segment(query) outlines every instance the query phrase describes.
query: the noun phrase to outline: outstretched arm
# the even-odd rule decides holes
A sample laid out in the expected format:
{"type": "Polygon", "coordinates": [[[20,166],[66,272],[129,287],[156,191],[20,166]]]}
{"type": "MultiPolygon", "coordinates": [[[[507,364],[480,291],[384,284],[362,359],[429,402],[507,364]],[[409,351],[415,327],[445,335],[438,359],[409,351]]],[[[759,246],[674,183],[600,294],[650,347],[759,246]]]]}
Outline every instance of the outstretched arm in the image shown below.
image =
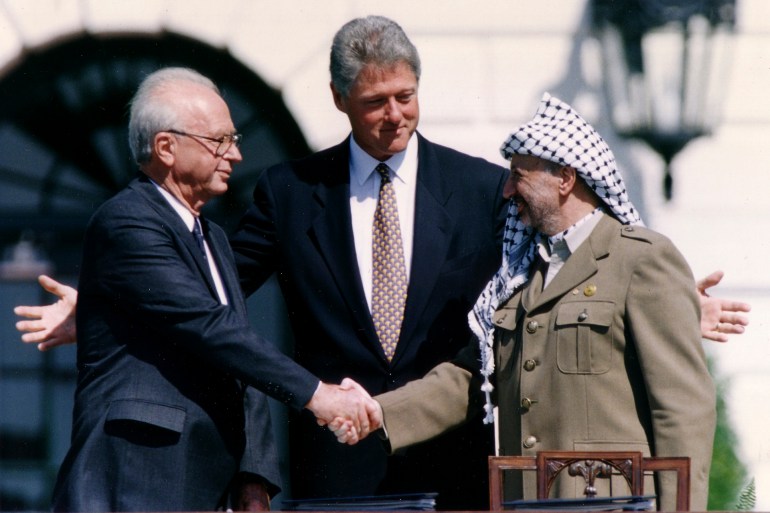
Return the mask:
{"type": "MultiPolygon", "coordinates": [[[[484,401],[480,380],[464,367],[469,364],[475,366],[478,353],[475,341],[470,341],[468,346],[460,352],[454,361],[441,363],[428,372],[423,378],[414,380],[395,390],[375,396],[376,408],[366,411],[370,415],[369,424],[369,433],[381,428],[385,430],[388,442],[387,450],[392,453],[409,446],[429,440],[474,418],[482,411],[484,401]]],[[[328,425],[339,442],[353,445],[365,437],[353,430],[345,423],[345,419],[336,419],[328,425]]]]}
{"type": "Polygon", "coordinates": [[[707,290],[719,283],[724,275],[723,271],[716,271],[697,282],[696,287],[700,299],[701,313],[701,334],[703,338],[718,342],[727,342],[730,334],[742,334],[749,322],[748,317],[740,312],[749,312],[751,308],[749,304],[738,301],[716,298],[709,295],[707,290]]]}
{"type": "MultiPolygon", "coordinates": [[[[24,333],[21,340],[26,343],[37,343],[39,350],[44,351],[54,347],[76,342],[76,333],[75,312],[77,300],[77,290],[44,275],[40,275],[39,282],[44,289],[59,297],[58,302],[45,306],[17,306],[14,310],[15,314],[32,320],[18,321],[15,328],[24,333]]],[[[703,338],[718,342],[727,342],[730,334],[742,334],[749,322],[748,317],[740,313],[750,311],[751,306],[743,302],[713,297],[706,291],[720,282],[724,274],[722,271],[716,271],[697,282],[697,290],[700,298],[701,310],[701,333],[703,338]]]]}
{"type": "Polygon", "coordinates": [[[17,322],[16,329],[23,332],[22,341],[26,343],[37,343],[39,351],[45,351],[53,347],[76,342],[76,332],[75,313],[77,301],[77,290],[61,283],[45,275],[40,275],[38,280],[41,286],[47,291],[59,297],[58,302],[45,306],[18,306],[14,308],[14,314],[31,319],[17,322]]]}

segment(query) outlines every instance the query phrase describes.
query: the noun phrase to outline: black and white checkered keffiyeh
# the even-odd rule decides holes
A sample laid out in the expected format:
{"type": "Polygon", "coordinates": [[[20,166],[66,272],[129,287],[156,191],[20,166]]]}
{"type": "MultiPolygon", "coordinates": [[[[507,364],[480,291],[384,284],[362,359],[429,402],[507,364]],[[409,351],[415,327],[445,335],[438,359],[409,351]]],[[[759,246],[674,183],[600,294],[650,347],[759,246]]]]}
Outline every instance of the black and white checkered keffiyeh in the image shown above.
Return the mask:
{"type": "MultiPolygon", "coordinates": [[[[624,224],[643,225],[640,216],[628,197],[624,183],[617,167],[613,153],[600,135],[572,107],[545,92],[534,118],[514,131],[503,144],[500,151],[506,160],[510,160],[513,154],[528,155],[575,168],[578,174],[607,206],[610,213],[624,224]]],[[[468,316],[470,327],[479,340],[481,355],[481,372],[484,378],[482,389],[486,395],[484,423],[493,423],[493,407],[491,399],[492,386],[490,379],[494,372],[493,344],[494,340],[494,327],[492,320],[495,311],[528,281],[529,268],[536,256],[536,247],[543,235],[524,225],[518,215],[515,202],[511,201],[504,231],[502,263],[501,267],[485,288],[468,316]]]]}

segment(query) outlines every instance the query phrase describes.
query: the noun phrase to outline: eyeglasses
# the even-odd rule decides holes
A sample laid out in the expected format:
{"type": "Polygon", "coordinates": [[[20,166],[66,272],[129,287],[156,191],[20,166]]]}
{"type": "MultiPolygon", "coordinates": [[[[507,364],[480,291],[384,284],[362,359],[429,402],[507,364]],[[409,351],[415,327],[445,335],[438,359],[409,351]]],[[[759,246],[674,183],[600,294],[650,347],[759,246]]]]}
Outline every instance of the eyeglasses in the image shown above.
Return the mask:
{"type": "Polygon", "coordinates": [[[215,151],[215,155],[219,157],[223,156],[230,148],[234,144],[238,149],[243,139],[243,135],[239,133],[226,134],[219,138],[215,138],[197,134],[188,133],[183,131],[173,129],[169,129],[164,131],[174,134],[194,138],[199,138],[218,143],[218,145],[215,151]]]}

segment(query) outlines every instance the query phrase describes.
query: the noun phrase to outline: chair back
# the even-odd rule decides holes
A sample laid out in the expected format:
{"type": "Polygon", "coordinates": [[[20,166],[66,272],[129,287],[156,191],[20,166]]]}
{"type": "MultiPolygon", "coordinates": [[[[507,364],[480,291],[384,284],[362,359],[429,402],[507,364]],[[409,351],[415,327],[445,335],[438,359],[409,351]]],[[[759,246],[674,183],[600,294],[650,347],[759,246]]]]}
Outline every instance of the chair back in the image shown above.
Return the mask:
{"type": "Polygon", "coordinates": [[[650,472],[673,471],[677,473],[676,511],[689,511],[690,481],[690,457],[643,457],[641,452],[629,451],[541,451],[535,456],[489,456],[489,465],[490,509],[493,511],[502,510],[504,498],[503,475],[505,470],[527,470],[536,472],[537,500],[548,499],[552,485],[561,472],[566,470],[570,475],[582,477],[585,482],[584,495],[588,498],[595,498],[597,493],[596,480],[609,478],[614,475],[622,475],[633,496],[640,496],[644,494],[644,474],[650,472]]]}

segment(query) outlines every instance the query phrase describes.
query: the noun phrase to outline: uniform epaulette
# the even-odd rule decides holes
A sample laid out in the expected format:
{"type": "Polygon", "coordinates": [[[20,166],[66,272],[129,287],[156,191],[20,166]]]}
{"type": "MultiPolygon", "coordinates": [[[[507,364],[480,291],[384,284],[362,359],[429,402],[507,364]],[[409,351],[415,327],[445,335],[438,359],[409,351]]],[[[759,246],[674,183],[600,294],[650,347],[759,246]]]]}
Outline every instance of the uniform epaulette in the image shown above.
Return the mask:
{"type": "Polygon", "coordinates": [[[621,236],[623,237],[650,243],[654,243],[655,232],[643,227],[630,225],[625,225],[621,227],[621,236]]]}

